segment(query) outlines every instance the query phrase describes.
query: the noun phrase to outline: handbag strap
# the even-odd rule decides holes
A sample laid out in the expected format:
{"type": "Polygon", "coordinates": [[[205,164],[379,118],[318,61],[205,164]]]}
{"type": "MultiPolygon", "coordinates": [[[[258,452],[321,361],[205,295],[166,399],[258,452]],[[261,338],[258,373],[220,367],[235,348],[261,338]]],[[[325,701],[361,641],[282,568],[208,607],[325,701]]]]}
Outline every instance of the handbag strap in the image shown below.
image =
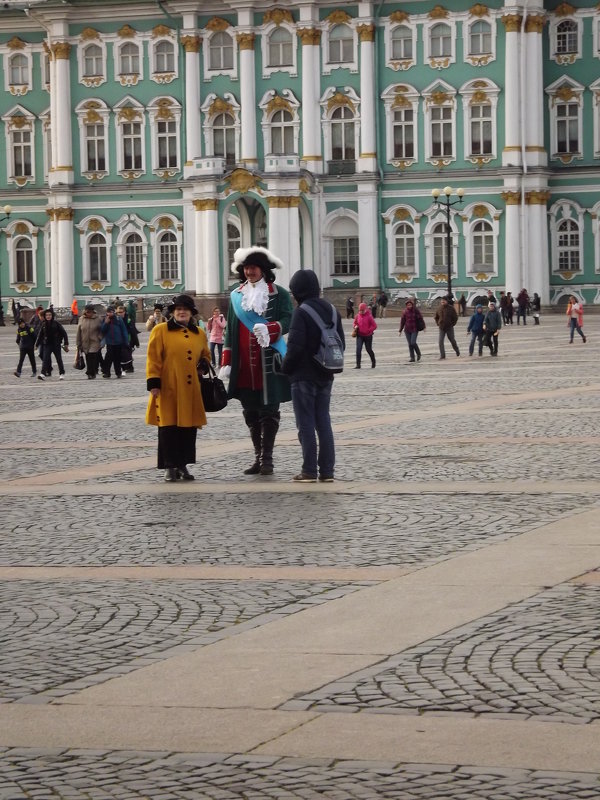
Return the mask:
{"type": "Polygon", "coordinates": [[[211,379],[211,380],[217,377],[217,373],[212,364],[211,361],[204,357],[203,357],[198,361],[198,366],[203,365],[201,364],[206,364],[208,368],[208,375],[204,374],[201,376],[205,378],[207,377],[211,379]]]}

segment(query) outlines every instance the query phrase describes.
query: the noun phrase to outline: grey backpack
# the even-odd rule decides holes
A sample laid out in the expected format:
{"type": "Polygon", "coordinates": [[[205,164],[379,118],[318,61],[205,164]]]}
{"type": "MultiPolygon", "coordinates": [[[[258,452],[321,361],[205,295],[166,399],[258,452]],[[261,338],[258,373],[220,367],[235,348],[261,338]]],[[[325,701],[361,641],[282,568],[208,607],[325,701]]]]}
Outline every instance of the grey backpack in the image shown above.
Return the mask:
{"type": "Polygon", "coordinates": [[[344,350],[342,341],[337,330],[337,326],[338,312],[331,303],[332,315],[332,320],[329,325],[325,323],[317,312],[307,304],[304,303],[298,307],[307,313],[319,327],[321,334],[321,340],[317,353],[313,355],[313,358],[322,369],[332,373],[342,373],[344,364],[344,350]]]}

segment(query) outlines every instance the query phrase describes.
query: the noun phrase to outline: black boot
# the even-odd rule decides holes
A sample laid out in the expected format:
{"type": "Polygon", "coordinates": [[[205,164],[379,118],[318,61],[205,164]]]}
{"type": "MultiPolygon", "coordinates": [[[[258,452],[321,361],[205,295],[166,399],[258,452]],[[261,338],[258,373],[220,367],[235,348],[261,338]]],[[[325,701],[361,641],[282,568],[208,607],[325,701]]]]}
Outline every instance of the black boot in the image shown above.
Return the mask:
{"type": "Polygon", "coordinates": [[[255,459],[253,464],[248,469],[244,470],[244,474],[260,474],[261,436],[261,428],[259,415],[258,411],[248,411],[244,410],[243,415],[250,432],[255,454],[255,459]]]}
{"type": "Polygon", "coordinates": [[[177,481],[179,477],[178,470],[172,467],[170,467],[165,470],[164,479],[165,481],[170,482],[177,481]]]}
{"type": "Polygon", "coordinates": [[[262,443],[261,447],[260,464],[260,475],[271,475],[273,472],[273,451],[276,435],[279,427],[280,413],[276,412],[275,414],[261,418],[262,443]]]}
{"type": "Polygon", "coordinates": [[[191,474],[188,470],[186,465],[177,469],[178,477],[184,480],[191,481],[195,480],[195,476],[191,474]]]}

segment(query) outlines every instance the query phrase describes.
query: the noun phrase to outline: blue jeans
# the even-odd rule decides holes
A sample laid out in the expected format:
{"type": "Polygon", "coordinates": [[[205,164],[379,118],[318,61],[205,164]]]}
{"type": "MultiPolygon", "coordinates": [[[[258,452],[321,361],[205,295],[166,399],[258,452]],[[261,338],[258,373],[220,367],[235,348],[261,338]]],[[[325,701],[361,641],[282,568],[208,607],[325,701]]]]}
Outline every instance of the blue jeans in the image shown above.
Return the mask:
{"type": "Polygon", "coordinates": [[[210,350],[212,363],[216,368],[220,367],[221,363],[223,347],[223,343],[210,342],[210,350]],[[217,352],[217,356],[215,359],[215,349],[217,352]]]}
{"type": "Polygon", "coordinates": [[[575,317],[570,317],[570,342],[574,342],[573,341],[575,329],[583,339],[585,337],[582,329],[578,323],[578,319],[575,317]]]}
{"type": "Polygon", "coordinates": [[[471,340],[469,346],[469,355],[473,355],[475,343],[476,340],[478,343],[478,353],[481,357],[483,350],[483,346],[484,332],[479,332],[471,331],[471,340]]]}
{"type": "Polygon", "coordinates": [[[415,354],[419,361],[421,357],[421,353],[417,343],[418,331],[411,332],[405,331],[405,336],[408,344],[409,350],[410,360],[415,362],[415,354]]]}
{"type": "Polygon", "coordinates": [[[303,457],[302,472],[313,477],[317,477],[317,467],[321,477],[333,477],[334,473],[335,457],[334,440],[329,411],[333,381],[321,384],[310,381],[298,381],[291,384],[292,401],[298,432],[298,437],[302,450],[303,457]],[[317,442],[315,432],[318,436],[319,444],[317,457],[317,442]]]}

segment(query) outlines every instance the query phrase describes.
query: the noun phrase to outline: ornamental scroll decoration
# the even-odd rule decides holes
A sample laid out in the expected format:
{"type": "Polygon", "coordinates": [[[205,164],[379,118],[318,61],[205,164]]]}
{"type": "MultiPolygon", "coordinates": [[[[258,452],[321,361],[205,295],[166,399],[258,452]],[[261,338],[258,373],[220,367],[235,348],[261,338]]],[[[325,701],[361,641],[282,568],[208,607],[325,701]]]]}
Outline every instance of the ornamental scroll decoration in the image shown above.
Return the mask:
{"type": "Polygon", "coordinates": [[[397,10],[390,14],[389,19],[391,23],[396,24],[406,22],[409,20],[409,14],[406,12],[401,10],[397,10]]]}
{"type": "Polygon", "coordinates": [[[263,22],[264,25],[272,23],[279,27],[284,21],[290,24],[294,24],[294,20],[292,14],[289,10],[284,10],[280,8],[275,8],[264,13],[263,22]]]}
{"type": "Polygon", "coordinates": [[[228,29],[231,25],[228,21],[220,17],[213,17],[206,23],[206,28],[212,32],[222,32],[228,29]]]}
{"type": "Polygon", "coordinates": [[[202,40],[199,36],[191,35],[181,36],[181,44],[184,49],[185,53],[198,53],[200,50],[202,40]]]}
{"type": "Polygon", "coordinates": [[[152,29],[152,37],[155,38],[165,37],[169,37],[173,38],[175,34],[174,30],[163,24],[159,24],[152,29]]]}
{"type": "Polygon", "coordinates": [[[350,22],[352,18],[348,13],[340,9],[336,9],[329,14],[325,19],[329,23],[330,27],[341,24],[346,24],[350,22]]]}
{"type": "Polygon", "coordinates": [[[479,18],[489,15],[489,11],[488,7],[480,3],[476,3],[469,11],[470,15],[479,18]]]}
{"type": "Polygon", "coordinates": [[[117,35],[121,38],[133,38],[136,36],[136,32],[130,25],[126,24],[118,30],[117,35]]]}
{"type": "Polygon", "coordinates": [[[297,34],[300,39],[303,46],[319,46],[321,39],[321,31],[315,28],[301,28],[297,30],[297,34]]]}
{"type": "Polygon", "coordinates": [[[18,50],[22,50],[26,48],[26,43],[17,36],[13,36],[10,41],[6,45],[8,49],[13,51],[18,50]]]}
{"type": "Polygon", "coordinates": [[[100,35],[98,31],[91,27],[85,27],[81,33],[80,37],[82,41],[92,41],[100,39],[100,35]]]}
{"type": "Polygon", "coordinates": [[[348,107],[355,113],[356,109],[355,105],[349,97],[345,95],[340,92],[336,92],[329,100],[327,104],[327,108],[328,112],[336,108],[344,106],[348,107]]]}
{"type": "Polygon", "coordinates": [[[428,14],[430,19],[447,19],[449,15],[449,11],[440,5],[433,8],[428,14]]]}
{"type": "Polygon", "coordinates": [[[233,114],[233,106],[229,102],[217,96],[211,104],[208,109],[208,114],[211,118],[216,115],[224,113],[233,114]]]}
{"type": "Polygon", "coordinates": [[[263,194],[260,185],[260,179],[249,171],[242,168],[237,168],[231,173],[226,182],[227,184],[226,195],[233,191],[244,194],[251,190],[257,191],[259,194],[263,194]]]}

